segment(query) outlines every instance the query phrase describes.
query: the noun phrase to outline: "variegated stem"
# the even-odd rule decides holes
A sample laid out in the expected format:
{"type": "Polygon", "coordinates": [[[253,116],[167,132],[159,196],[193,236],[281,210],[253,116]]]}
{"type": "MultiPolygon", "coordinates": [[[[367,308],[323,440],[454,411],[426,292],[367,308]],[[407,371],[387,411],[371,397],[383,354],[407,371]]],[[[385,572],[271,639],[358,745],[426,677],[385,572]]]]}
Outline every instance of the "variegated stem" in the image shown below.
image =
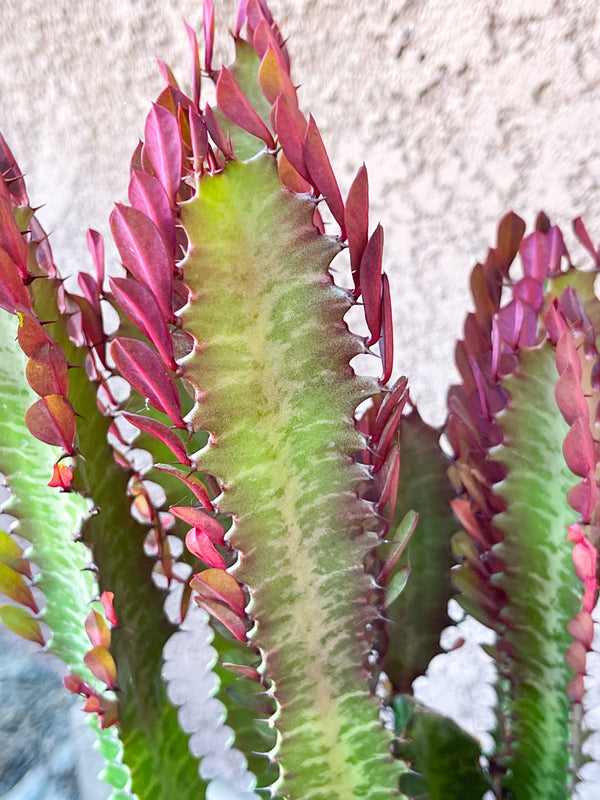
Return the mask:
{"type": "Polygon", "coordinates": [[[249,611],[255,624],[249,636],[262,653],[261,673],[270,681],[279,707],[275,723],[280,735],[276,756],[281,766],[280,795],[298,798],[389,798],[394,790],[397,769],[386,763],[386,736],[380,728],[372,699],[367,696],[363,665],[368,652],[362,633],[371,613],[366,598],[372,584],[361,564],[375,542],[370,508],[354,494],[363,472],[351,457],[363,445],[352,420],[353,408],[376,387],[371,381],[355,378],[347,362],[361,349],[342,321],[349,304],[343,292],[333,286],[326,267],[339,248],[334,241],[319,234],[312,224],[314,205],[310,200],[297,198],[281,187],[272,157],[262,154],[247,163],[230,163],[221,174],[200,179],[197,196],[183,208],[182,220],[191,243],[183,268],[192,303],[183,314],[184,328],[197,339],[197,350],[184,365],[184,377],[196,387],[199,403],[193,417],[194,427],[211,431],[211,447],[201,458],[201,468],[221,478],[225,490],[219,509],[234,515],[234,526],[228,540],[241,553],[234,574],[250,591],[249,611]]]}

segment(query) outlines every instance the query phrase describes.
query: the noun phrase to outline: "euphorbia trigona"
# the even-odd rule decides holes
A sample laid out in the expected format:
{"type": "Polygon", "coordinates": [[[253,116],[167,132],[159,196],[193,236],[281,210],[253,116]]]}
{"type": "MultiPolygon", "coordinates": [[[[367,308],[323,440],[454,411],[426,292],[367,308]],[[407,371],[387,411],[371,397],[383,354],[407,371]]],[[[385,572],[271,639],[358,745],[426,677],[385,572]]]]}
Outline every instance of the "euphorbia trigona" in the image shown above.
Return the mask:
{"type": "MultiPolygon", "coordinates": [[[[99,720],[98,737],[115,797],[200,798],[208,788],[160,679],[164,647],[194,602],[208,613],[216,659],[217,695],[260,793],[289,800],[412,797],[445,798],[563,798],[569,793],[568,729],[579,720],[596,593],[596,305],[589,273],[560,269],[566,250],[559,231],[541,216],[536,233],[523,240],[523,224],[511,214],[500,225],[498,246],[472,275],[476,312],[469,317],[456,355],[464,386],[451,389],[446,434],[456,454],[450,465],[411,403],[404,377],[388,388],[393,360],[390,290],[382,270],[383,228],[370,226],[367,171],[361,167],[344,201],[315,121],[300,112],[284,39],[263,0],[241,2],[234,32],[237,58],[231,68],[213,68],[213,7],[204,6],[204,71],[194,32],[188,28],[193,68],[192,93],[187,97],[161,61],[167,85],[147,117],[144,138],[132,156],[128,205],[116,205],[110,226],[126,274],[104,280],[104,243],[94,231],[88,237],[96,275],[79,274],[80,295],[66,292],[9,147],[0,147],[0,321],[3,327],[1,386],[6,405],[0,465],[12,493],[7,509],[18,522],[0,538],[0,590],[14,602],[0,609],[5,625],[60,655],[71,670],[64,682],[99,720]],[[499,723],[489,771],[479,766],[479,745],[450,721],[414,706],[409,687],[437,650],[451,588],[452,545],[460,564],[454,575],[465,608],[497,632],[499,723]],[[381,359],[380,381],[355,375],[350,359],[373,350],[381,359]],[[328,264],[348,243],[351,289],[335,286],[328,264]],[[365,337],[350,332],[344,319],[352,305],[364,309],[365,337]],[[395,713],[396,732],[381,725],[375,687],[395,713]],[[120,315],[119,331],[108,336],[102,317],[109,303],[120,315]],[[216,106],[202,104],[202,77],[216,83],[216,106]],[[508,268],[519,250],[525,277],[513,284],[508,268]],[[167,618],[162,608],[167,587],[178,603],[167,618]],[[549,593],[555,600],[551,615],[541,608],[549,593]],[[466,530],[455,536],[452,509],[466,530]],[[332,221],[327,230],[320,211],[326,206],[332,221]],[[91,553],[95,578],[85,568],[91,553]]],[[[577,234],[596,255],[581,223],[577,234]]]]}

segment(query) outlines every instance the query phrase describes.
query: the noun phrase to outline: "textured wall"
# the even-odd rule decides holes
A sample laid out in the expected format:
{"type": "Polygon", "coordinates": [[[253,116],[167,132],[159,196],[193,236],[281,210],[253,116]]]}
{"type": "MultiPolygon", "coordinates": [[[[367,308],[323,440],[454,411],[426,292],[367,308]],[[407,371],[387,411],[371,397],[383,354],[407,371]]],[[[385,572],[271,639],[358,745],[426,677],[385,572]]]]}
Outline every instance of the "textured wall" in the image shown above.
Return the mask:
{"type": "MultiPolygon", "coordinates": [[[[290,43],[304,108],[312,111],[322,129],[344,191],[364,159],[371,173],[373,224],[381,219],[386,230],[387,260],[396,305],[397,371],[410,374],[414,392],[430,419],[441,420],[445,386],[453,377],[451,357],[466,305],[468,269],[493,239],[497,219],[511,206],[531,223],[540,207],[565,227],[576,214],[586,215],[591,231],[600,237],[600,146],[596,135],[600,87],[597,3],[593,0],[370,0],[351,4],[334,0],[273,0],[273,8],[290,43]]],[[[41,215],[53,232],[54,247],[65,266],[85,261],[84,232],[88,225],[104,230],[112,201],[125,198],[129,155],[142,132],[145,113],[162,85],[152,57],[160,55],[185,79],[188,70],[187,47],[181,16],[200,30],[202,5],[196,0],[98,1],[0,0],[4,36],[0,45],[0,125],[27,172],[34,201],[48,204],[41,215]]],[[[222,53],[230,46],[222,32],[233,22],[233,1],[216,3],[222,53]]]]}
{"type": "MultiPolygon", "coordinates": [[[[599,12],[596,0],[360,0],[273,0],[272,8],[290,42],[296,82],[302,82],[302,106],[317,118],[345,193],[363,159],[370,172],[373,225],[381,219],[386,230],[387,268],[391,278],[397,329],[396,371],[411,375],[413,392],[429,419],[440,422],[446,385],[453,379],[452,353],[468,303],[467,281],[469,269],[493,240],[497,220],[511,207],[532,223],[540,207],[567,230],[571,218],[584,214],[593,237],[600,238],[600,139],[597,135],[600,100],[599,12]]],[[[84,242],[88,225],[106,232],[111,203],[126,198],[129,156],[143,130],[144,116],[162,83],[152,57],[159,54],[183,79],[188,71],[187,43],[180,17],[201,30],[201,3],[188,0],[78,0],[0,0],[3,34],[0,43],[0,127],[28,175],[32,201],[47,204],[41,215],[52,234],[56,256],[68,271],[89,263],[84,242]]],[[[216,2],[220,51],[230,46],[222,32],[233,20],[233,1],[216,2]]],[[[474,672],[464,703],[471,706],[479,675],[470,654],[464,660],[474,672]]]]}

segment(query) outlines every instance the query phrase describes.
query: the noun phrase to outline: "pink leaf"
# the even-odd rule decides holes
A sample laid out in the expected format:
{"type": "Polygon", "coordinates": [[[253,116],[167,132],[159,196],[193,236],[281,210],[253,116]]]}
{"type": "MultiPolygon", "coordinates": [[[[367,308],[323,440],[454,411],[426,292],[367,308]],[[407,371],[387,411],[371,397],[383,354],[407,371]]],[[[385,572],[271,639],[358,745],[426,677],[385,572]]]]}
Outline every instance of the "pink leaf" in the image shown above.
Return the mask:
{"type": "Polygon", "coordinates": [[[212,71],[212,62],[214,38],[214,6],[212,0],[204,0],[203,9],[203,25],[205,49],[205,70],[210,75],[212,71]]]}
{"type": "Polygon", "coordinates": [[[154,468],[160,471],[166,472],[180,479],[202,504],[206,510],[215,510],[206,488],[200,479],[181,470],[167,465],[159,464],[155,464],[154,468]]]}
{"type": "Polygon", "coordinates": [[[204,120],[209,134],[217,148],[221,151],[227,160],[232,160],[236,157],[232,148],[230,139],[225,134],[211,107],[207,105],[204,111],[204,120]]]}
{"type": "Polygon", "coordinates": [[[186,535],[185,542],[187,549],[194,555],[202,560],[209,567],[225,570],[226,566],[225,560],[215,547],[211,539],[203,530],[196,528],[191,528],[186,535]]]}
{"type": "Polygon", "coordinates": [[[137,327],[155,344],[163,359],[172,371],[177,371],[177,364],[174,357],[173,344],[168,328],[153,295],[144,285],[127,278],[111,278],[109,280],[111,290],[118,304],[137,327]]]}
{"type": "Polygon", "coordinates": [[[59,488],[64,490],[68,490],[72,482],[74,473],[72,469],[67,465],[56,463],[53,468],[53,474],[47,485],[52,488],[59,488]]]}
{"type": "Polygon", "coordinates": [[[142,212],[153,221],[162,236],[171,257],[176,258],[176,234],[174,221],[168,197],[160,181],[154,176],[139,170],[132,170],[129,185],[129,199],[132,206],[142,212]]]}
{"type": "Polygon", "coordinates": [[[597,251],[580,216],[573,221],[573,229],[578,239],[585,249],[591,254],[594,259],[596,266],[600,266],[600,251],[597,251]]]}
{"type": "Polygon", "coordinates": [[[95,647],[109,648],[111,640],[111,632],[103,616],[94,609],[92,609],[87,616],[85,623],[86,632],[91,643],[95,647]]]}
{"type": "Polygon", "coordinates": [[[201,172],[204,160],[206,159],[208,151],[208,132],[204,120],[194,109],[190,109],[189,116],[190,134],[194,163],[194,171],[197,173],[201,172]]]}
{"type": "Polygon", "coordinates": [[[369,239],[362,256],[359,276],[364,305],[366,321],[371,335],[367,342],[367,346],[374,344],[379,339],[381,328],[381,305],[382,277],[381,273],[383,252],[384,235],[382,226],[379,224],[369,239]]]}
{"type": "Polygon", "coordinates": [[[191,461],[187,454],[185,445],[172,429],[160,422],[150,417],[124,412],[123,417],[133,425],[139,429],[149,434],[165,444],[174,454],[181,463],[187,466],[191,466],[191,461]]]}
{"type": "Polygon", "coordinates": [[[596,463],[595,448],[593,439],[588,425],[578,418],[568,432],[565,438],[562,448],[563,454],[568,465],[572,472],[580,477],[585,478],[595,470],[596,463]]]}
{"type": "MultiPolygon", "coordinates": [[[[191,26],[184,20],[184,24],[188,38],[191,53],[192,63],[193,89],[192,100],[196,109],[199,109],[201,85],[201,75],[200,60],[197,37],[195,32],[191,26]]],[[[207,11],[206,5],[208,0],[205,0],[204,7],[204,15],[207,11]]],[[[213,15],[214,18],[214,10],[213,15]]]]}
{"type": "Polygon", "coordinates": [[[209,569],[193,576],[191,583],[193,589],[206,599],[214,599],[226,603],[240,616],[245,615],[246,599],[243,590],[234,577],[224,570],[216,569],[209,569]]]}
{"type": "Polygon", "coordinates": [[[507,276],[509,267],[517,253],[526,228],[525,222],[513,212],[511,211],[502,218],[498,226],[497,239],[497,249],[502,262],[502,275],[507,276]]]}
{"type": "Polygon", "coordinates": [[[345,224],[345,211],[339,188],[320,133],[312,115],[310,115],[304,142],[304,160],[313,183],[325,199],[333,216],[340,226],[342,240],[346,239],[345,224]]]}
{"type": "Polygon", "coordinates": [[[519,250],[525,273],[541,284],[545,281],[548,275],[550,251],[548,237],[539,231],[535,231],[522,241],[519,250]]]}
{"type": "Polygon", "coordinates": [[[150,218],[137,209],[117,204],[110,217],[111,229],[124,266],[138,281],[146,286],[153,294],[167,322],[174,322],[171,299],[171,281],[174,267],[174,263],[168,252],[160,232],[150,218]]]}
{"type": "Polygon", "coordinates": [[[145,398],[155,407],[167,415],[178,429],[186,427],[181,414],[181,405],[178,392],[173,379],[158,354],[148,345],[141,341],[122,337],[118,337],[111,343],[111,355],[123,377],[145,398]]]}
{"type": "Polygon", "coordinates": [[[95,269],[98,287],[102,290],[105,272],[104,263],[104,243],[102,235],[93,229],[87,230],[87,238],[88,248],[92,256],[95,269]]]}
{"type": "Polygon", "coordinates": [[[264,141],[269,149],[275,149],[275,143],[269,130],[258,114],[249,102],[228,70],[223,65],[216,86],[216,94],[217,104],[222,113],[232,122],[254,136],[264,141]]]}
{"type": "Polygon", "coordinates": [[[178,123],[176,117],[164,107],[159,105],[154,105],[147,117],[145,127],[145,151],[154,170],[168,196],[171,203],[175,203],[181,180],[182,164],[182,147],[178,123]]]}

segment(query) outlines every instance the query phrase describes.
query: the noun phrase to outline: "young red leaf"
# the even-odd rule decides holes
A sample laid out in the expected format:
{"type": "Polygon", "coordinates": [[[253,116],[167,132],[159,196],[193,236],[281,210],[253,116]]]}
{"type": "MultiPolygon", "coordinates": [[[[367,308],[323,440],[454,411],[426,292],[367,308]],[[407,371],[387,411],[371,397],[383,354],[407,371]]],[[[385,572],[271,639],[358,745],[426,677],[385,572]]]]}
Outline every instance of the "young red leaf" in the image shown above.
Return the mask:
{"type": "Polygon", "coordinates": [[[13,314],[19,310],[23,311],[32,307],[27,289],[24,284],[20,273],[11,255],[4,249],[0,248],[0,307],[13,314]]]}
{"type": "Polygon", "coordinates": [[[205,51],[204,55],[205,67],[206,72],[210,75],[212,71],[212,60],[214,40],[214,5],[212,0],[204,0],[203,7],[203,24],[205,51]]]}
{"type": "Polygon", "coordinates": [[[340,226],[342,240],[346,239],[345,220],[345,211],[339,188],[320,133],[312,115],[310,115],[304,142],[304,161],[312,182],[320,193],[325,199],[333,216],[340,226]]]}
{"type": "Polygon", "coordinates": [[[279,143],[287,159],[294,168],[304,179],[312,184],[312,180],[305,163],[304,150],[304,140],[307,124],[299,109],[287,95],[282,95],[277,98],[274,108],[275,128],[279,143]]]}
{"type": "Polygon", "coordinates": [[[204,531],[197,528],[191,528],[186,535],[185,542],[187,549],[194,555],[203,561],[207,566],[223,570],[226,568],[226,563],[224,558],[216,549],[210,537],[204,531]]]}
{"type": "Polygon", "coordinates": [[[236,21],[233,32],[234,38],[238,38],[245,21],[246,21],[247,15],[248,0],[240,0],[238,7],[236,18],[236,21]]]}
{"type": "Polygon", "coordinates": [[[118,626],[118,620],[115,612],[113,603],[114,597],[114,592],[104,590],[99,598],[103,606],[107,620],[114,626],[118,626]]]}
{"type": "Polygon", "coordinates": [[[44,647],[45,641],[40,626],[37,620],[33,618],[29,612],[24,609],[17,606],[6,606],[0,606],[0,621],[4,624],[6,628],[25,639],[39,644],[44,647]]]}
{"type": "Polygon", "coordinates": [[[87,238],[88,248],[92,256],[96,274],[96,279],[98,286],[101,290],[103,286],[105,273],[104,264],[104,243],[102,235],[93,229],[87,230],[87,238]]]}
{"type": "Polygon", "coordinates": [[[224,538],[225,534],[224,529],[221,523],[201,509],[196,507],[189,507],[179,506],[169,508],[171,514],[197,529],[202,531],[214,541],[218,544],[224,544],[224,538]]]}
{"type": "Polygon", "coordinates": [[[215,510],[207,490],[205,486],[199,478],[184,471],[173,467],[161,464],[155,464],[154,468],[160,471],[166,472],[180,479],[202,504],[205,509],[210,510],[215,510]]]}
{"type": "Polygon", "coordinates": [[[408,400],[409,394],[407,389],[408,385],[408,379],[401,376],[393,386],[391,391],[387,392],[379,409],[373,429],[371,433],[372,442],[378,442],[390,418],[397,413],[398,407],[402,410],[408,400]]]}
{"type": "MultiPolygon", "coordinates": [[[[260,9],[258,14],[254,15],[257,23],[254,27],[254,32],[252,37],[252,41],[254,48],[260,59],[263,59],[269,47],[272,49],[279,64],[283,72],[289,76],[290,70],[289,58],[281,36],[277,30],[277,36],[275,30],[264,16],[260,16],[260,9]]],[[[289,96],[295,99],[296,95],[294,90],[294,94],[289,96]]],[[[257,4],[253,4],[253,9],[257,9],[257,4]]]]}
{"type": "Polygon", "coordinates": [[[103,616],[94,609],[92,609],[87,616],[85,623],[85,629],[91,643],[95,647],[109,648],[111,640],[111,632],[103,616]]]}
{"type": "Polygon", "coordinates": [[[193,598],[198,605],[218,620],[240,641],[246,641],[247,635],[245,623],[231,607],[225,603],[199,596],[193,598]]]}
{"type": "Polygon", "coordinates": [[[258,79],[261,90],[271,105],[275,103],[279,94],[286,94],[296,105],[297,101],[296,91],[287,72],[282,66],[272,45],[270,43],[261,61],[258,73],[258,79]]]}
{"type": "Polygon", "coordinates": [[[29,201],[24,180],[20,169],[14,157],[3,136],[0,133],[0,174],[2,175],[4,184],[20,206],[29,206],[29,201]]]}
{"type": "Polygon", "coordinates": [[[161,105],[154,105],[146,120],[145,129],[145,151],[156,175],[165,189],[171,203],[174,205],[181,181],[182,163],[182,147],[178,123],[176,117],[161,105]]]}
{"type": "Polygon", "coordinates": [[[172,429],[160,422],[150,417],[128,413],[123,413],[123,417],[137,428],[149,434],[165,444],[174,454],[181,463],[187,466],[191,466],[191,461],[187,453],[185,445],[172,429]]]}
{"type": "Polygon", "coordinates": [[[502,218],[498,226],[497,237],[497,247],[502,265],[502,272],[505,277],[508,275],[508,268],[514,259],[517,253],[526,228],[525,222],[513,212],[511,211],[502,218]]]}
{"type": "Polygon", "coordinates": [[[32,575],[30,561],[23,557],[23,551],[16,541],[9,534],[0,529],[0,561],[9,567],[31,579],[32,575]]]}
{"type": "Polygon", "coordinates": [[[222,113],[232,122],[252,135],[264,141],[269,149],[275,149],[275,144],[270,131],[245,96],[229,71],[223,65],[216,86],[216,94],[217,104],[222,113]]]}
{"type": "Polygon", "coordinates": [[[519,252],[524,269],[525,275],[531,277],[540,284],[543,284],[548,275],[550,251],[548,237],[539,231],[535,231],[524,239],[519,248],[519,252]]]}
{"type": "Polygon", "coordinates": [[[368,241],[362,256],[359,275],[360,285],[364,303],[365,317],[371,336],[367,342],[367,346],[374,344],[379,338],[381,330],[382,265],[384,235],[382,226],[379,224],[368,241]]]}
{"type": "Polygon", "coordinates": [[[48,444],[62,447],[68,453],[73,453],[73,445],[76,433],[76,425],[74,411],[68,399],[61,394],[50,394],[35,402],[25,413],[25,422],[30,432],[38,439],[48,444]]]}
{"type": "Polygon", "coordinates": [[[36,350],[44,343],[52,344],[53,340],[46,332],[44,328],[33,314],[30,311],[24,310],[19,316],[17,337],[20,347],[27,356],[31,357],[36,350]]]}
{"type": "Polygon", "coordinates": [[[132,170],[131,173],[128,194],[131,206],[139,210],[152,220],[162,236],[171,257],[176,258],[176,234],[174,221],[168,197],[160,181],[154,176],[139,170],[132,170]]]}
{"type": "Polygon", "coordinates": [[[122,337],[118,337],[112,342],[110,350],[113,359],[122,376],[145,398],[156,408],[166,414],[179,429],[186,427],[181,415],[181,405],[178,392],[172,377],[158,354],[148,345],[141,341],[122,337]]]}
{"type": "Polygon", "coordinates": [[[152,293],[142,284],[127,278],[111,278],[109,280],[110,287],[115,299],[120,307],[147,338],[151,340],[158,350],[167,366],[173,371],[177,371],[177,364],[174,357],[173,342],[166,323],[152,293]]]}
{"type": "Polygon", "coordinates": [[[388,277],[384,272],[382,279],[381,329],[380,344],[380,348],[383,367],[383,373],[380,379],[380,384],[385,384],[391,377],[393,366],[393,324],[392,315],[391,300],[388,277]]]}
{"type": "Polygon", "coordinates": [[[575,475],[584,478],[595,470],[596,462],[595,447],[593,439],[588,425],[578,418],[568,431],[563,444],[562,451],[568,466],[575,475]]]}
{"type": "MultiPolygon", "coordinates": [[[[201,87],[201,72],[199,51],[197,37],[193,28],[184,20],[184,24],[188,38],[191,53],[192,65],[193,87],[192,98],[195,108],[199,110],[199,106],[201,87]]],[[[206,12],[206,4],[205,6],[205,14],[206,12]]]]}
{"type": "Polygon", "coordinates": [[[205,600],[216,600],[231,607],[236,614],[242,617],[245,613],[246,598],[242,589],[234,577],[224,570],[218,569],[209,569],[193,576],[191,583],[192,588],[205,600]]]}
{"type": "Polygon", "coordinates": [[[103,646],[95,646],[84,655],[84,661],[94,676],[104,683],[110,690],[117,690],[117,678],[116,665],[112,656],[108,650],[103,646]]]}
{"type": "Polygon", "coordinates": [[[71,485],[74,474],[72,468],[64,464],[56,463],[53,468],[53,474],[47,485],[53,488],[60,488],[67,491],[71,485]]]}
{"type": "Polygon", "coordinates": [[[364,163],[359,170],[350,188],[347,199],[345,211],[345,221],[351,264],[351,269],[355,287],[355,295],[360,293],[359,273],[362,256],[368,241],[369,196],[368,191],[368,175],[364,163]]]}
{"type": "Polygon", "coordinates": [[[42,396],[54,394],[67,395],[69,386],[68,371],[68,363],[62,347],[56,343],[52,344],[45,342],[37,349],[29,360],[26,367],[26,377],[33,391],[42,396]]]}
{"type": "Polygon", "coordinates": [[[16,602],[29,608],[36,614],[39,609],[31,591],[22,573],[15,570],[0,560],[0,592],[16,602]]]}
{"type": "Polygon", "coordinates": [[[235,158],[229,137],[226,136],[211,107],[207,104],[204,111],[204,119],[208,133],[216,146],[223,154],[227,160],[232,160],[235,158]]]}
{"type": "Polygon", "coordinates": [[[299,194],[312,194],[312,185],[302,177],[290,163],[282,149],[279,154],[277,164],[279,177],[283,185],[295,192],[299,194]]]}
{"type": "Polygon", "coordinates": [[[0,247],[7,252],[16,267],[21,278],[26,280],[28,272],[27,268],[28,264],[28,252],[27,245],[15,220],[11,201],[5,197],[0,196],[0,247]]]}
{"type": "Polygon", "coordinates": [[[168,86],[172,86],[175,88],[179,88],[178,83],[169,65],[160,58],[156,58],[158,68],[161,75],[167,84],[168,86]]]}
{"type": "Polygon", "coordinates": [[[174,322],[174,317],[171,300],[171,282],[174,269],[174,261],[170,256],[159,230],[149,217],[137,209],[117,204],[110,217],[111,229],[124,266],[135,278],[152,292],[167,322],[174,322]]]}
{"type": "Polygon", "coordinates": [[[573,229],[575,234],[582,245],[590,254],[594,259],[596,266],[600,266],[600,250],[597,251],[581,218],[582,217],[577,217],[573,222],[573,229]]]}

